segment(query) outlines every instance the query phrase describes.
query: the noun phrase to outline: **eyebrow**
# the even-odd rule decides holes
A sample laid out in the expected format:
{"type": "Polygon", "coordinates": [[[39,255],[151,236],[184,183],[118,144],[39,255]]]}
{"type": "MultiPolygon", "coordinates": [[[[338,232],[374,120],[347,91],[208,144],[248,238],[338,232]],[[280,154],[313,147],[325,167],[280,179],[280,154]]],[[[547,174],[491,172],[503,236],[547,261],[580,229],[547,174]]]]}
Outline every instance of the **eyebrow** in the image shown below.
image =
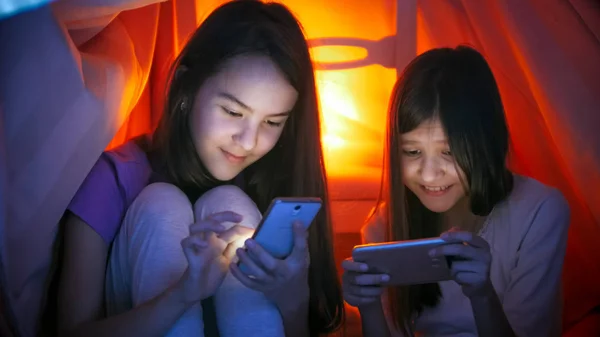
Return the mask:
{"type": "MultiPolygon", "coordinates": [[[[225,92],[219,92],[217,96],[231,101],[240,106],[244,109],[246,110],[253,111],[250,107],[240,100],[233,95],[225,92]]],[[[280,117],[287,116],[291,113],[289,111],[285,111],[285,112],[278,113],[270,115],[268,116],[271,117],[280,117]]]]}
{"type": "Polygon", "coordinates": [[[252,110],[250,107],[237,98],[231,94],[225,92],[221,92],[217,94],[220,97],[231,101],[235,103],[243,108],[247,110],[252,110]]]}

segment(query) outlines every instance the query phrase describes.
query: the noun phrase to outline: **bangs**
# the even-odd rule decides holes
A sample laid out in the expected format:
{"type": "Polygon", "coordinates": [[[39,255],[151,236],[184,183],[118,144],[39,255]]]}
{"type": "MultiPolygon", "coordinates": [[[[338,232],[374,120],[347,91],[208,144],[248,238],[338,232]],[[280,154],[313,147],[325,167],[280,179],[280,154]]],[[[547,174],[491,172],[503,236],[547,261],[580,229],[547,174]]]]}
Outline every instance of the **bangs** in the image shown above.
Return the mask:
{"type": "Polygon", "coordinates": [[[400,99],[397,111],[396,128],[400,134],[410,132],[417,128],[423,123],[439,117],[439,108],[438,83],[440,79],[440,75],[432,71],[420,77],[411,77],[409,73],[405,75],[408,80],[401,85],[406,89],[400,99]]]}

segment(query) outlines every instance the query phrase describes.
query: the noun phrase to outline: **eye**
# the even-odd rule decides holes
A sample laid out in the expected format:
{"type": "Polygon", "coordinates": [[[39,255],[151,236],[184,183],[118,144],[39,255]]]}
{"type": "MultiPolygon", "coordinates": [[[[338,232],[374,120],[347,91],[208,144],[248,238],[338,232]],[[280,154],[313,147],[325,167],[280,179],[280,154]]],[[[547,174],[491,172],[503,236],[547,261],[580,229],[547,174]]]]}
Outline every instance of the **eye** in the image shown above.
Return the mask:
{"type": "Polygon", "coordinates": [[[280,127],[285,123],[283,122],[278,122],[267,120],[266,119],[265,123],[270,126],[275,127],[280,127]]]}
{"type": "Polygon", "coordinates": [[[242,114],[226,108],[225,107],[221,107],[225,113],[231,116],[236,117],[242,117],[242,114]]]}
{"type": "Polygon", "coordinates": [[[421,152],[418,150],[405,150],[407,149],[403,150],[404,155],[414,157],[414,156],[418,156],[421,152]]]}
{"type": "Polygon", "coordinates": [[[450,150],[446,150],[442,152],[442,154],[448,156],[452,156],[452,154],[450,150]]]}

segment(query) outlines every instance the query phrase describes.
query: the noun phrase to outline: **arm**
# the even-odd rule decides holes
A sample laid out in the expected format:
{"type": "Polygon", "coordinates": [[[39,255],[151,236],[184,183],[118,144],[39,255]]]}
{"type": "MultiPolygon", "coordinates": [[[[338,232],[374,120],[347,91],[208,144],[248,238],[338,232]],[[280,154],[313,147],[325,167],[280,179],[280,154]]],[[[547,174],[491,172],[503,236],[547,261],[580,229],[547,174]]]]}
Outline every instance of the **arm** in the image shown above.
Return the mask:
{"type": "MultiPolygon", "coordinates": [[[[363,336],[368,337],[390,337],[391,333],[385,314],[384,305],[388,303],[384,299],[386,295],[385,292],[382,296],[382,300],[371,305],[359,307],[361,319],[363,336]]],[[[362,244],[385,242],[385,225],[383,221],[382,213],[384,210],[383,206],[376,209],[373,209],[371,213],[376,212],[370,219],[361,229],[362,244]]]]}
{"type": "MultiPolygon", "coordinates": [[[[308,301],[303,301],[299,306],[293,307],[289,307],[284,304],[278,306],[282,317],[285,334],[285,336],[290,337],[309,337],[310,335],[308,317],[309,309],[309,305],[308,301]]],[[[306,297],[302,297],[308,299],[308,294],[306,297]]]]}
{"type": "Polygon", "coordinates": [[[478,333],[479,336],[500,337],[517,337],[511,326],[505,313],[502,305],[491,283],[483,296],[470,297],[470,300],[478,333]]]}
{"type": "Polygon", "coordinates": [[[558,191],[555,190],[543,201],[538,209],[517,253],[517,263],[511,272],[510,279],[504,294],[501,308],[500,301],[495,292],[491,295],[471,300],[476,321],[480,335],[491,336],[511,336],[528,337],[532,336],[557,337],[561,335],[561,283],[562,269],[566,248],[570,214],[567,202],[558,191]],[[491,332],[496,328],[498,332],[491,332]]]}
{"type": "Polygon", "coordinates": [[[104,286],[106,263],[108,255],[108,247],[102,238],[90,227],[75,215],[70,215],[66,225],[63,269],[60,276],[59,297],[59,306],[58,310],[60,335],[73,336],[117,336],[163,336],[188,307],[184,301],[179,287],[168,290],[154,299],[128,312],[109,318],[103,319],[104,286]]]}
{"type": "Polygon", "coordinates": [[[362,330],[364,337],[391,337],[391,333],[386,320],[384,311],[383,306],[381,302],[379,302],[367,307],[360,307],[359,310],[361,318],[362,330]]]}

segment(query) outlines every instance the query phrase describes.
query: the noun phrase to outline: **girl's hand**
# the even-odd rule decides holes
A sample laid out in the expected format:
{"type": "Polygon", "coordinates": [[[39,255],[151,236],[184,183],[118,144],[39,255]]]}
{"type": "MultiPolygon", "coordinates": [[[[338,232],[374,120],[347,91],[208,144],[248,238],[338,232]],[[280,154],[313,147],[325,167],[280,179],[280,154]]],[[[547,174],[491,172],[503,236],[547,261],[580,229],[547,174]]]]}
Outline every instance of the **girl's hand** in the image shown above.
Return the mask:
{"type": "Polygon", "coordinates": [[[309,256],[307,245],[308,233],[306,228],[300,223],[293,223],[294,237],[294,246],[290,255],[284,260],[277,259],[266,251],[252,239],[246,241],[247,251],[241,248],[236,251],[240,262],[246,265],[249,271],[249,276],[241,271],[235,262],[230,265],[231,273],[243,284],[249,288],[263,293],[280,308],[284,306],[289,307],[296,307],[309,302],[308,278],[309,256]]]}
{"type": "Polygon", "coordinates": [[[380,304],[380,299],[384,289],[383,285],[391,279],[385,274],[373,274],[368,272],[369,268],[366,264],[354,261],[350,257],[342,262],[343,273],[342,280],[343,293],[344,299],[349,305],[361,308],[374,304],[380,304]]]}
{"type": "Polygon", "coordinates": [[[235,256],[237,249],[243,247],[244,243],[247,239],[251,238],[255,231],[254,228],[247,227],[239,225],[236,225],[222,233],[217,236],[220,239],[226,242],[227,246],[223,255],[231,262],[235,256]]]}
{"type": "Polygon", "coordinates": [[[188,262],[188,267],[179,282],[179,288],[182,292],[183,300],[186,304],[191,305],[213,295],[221,284],[227,272],[228,259],[223,255],[229,243],[221,239],[216,235],[225,233],[225,227],[220,223],[227,222],[232,222],[237,223],[242,220],[242,216],[234,212],[226,211],[210,215],[204,219],[195,223],[190,226],[190,236],[184,239],[181,244],[188,262]]]}
{"type": "Polygon", "coordinates": [[[431,257],[435,257],[444,258],[449,257],[451,260],[451,274],[454,280],[462,286],[463,293],[470,298],[483,295],[487,295],[493,288],[489,277],[490,275],[491,256],[489,244],[482,238],[472,233],[463,231],[449,231],[442,234],[441,238],[450,244],[444,245],[433,249],[429,252],[431,257]]]}

